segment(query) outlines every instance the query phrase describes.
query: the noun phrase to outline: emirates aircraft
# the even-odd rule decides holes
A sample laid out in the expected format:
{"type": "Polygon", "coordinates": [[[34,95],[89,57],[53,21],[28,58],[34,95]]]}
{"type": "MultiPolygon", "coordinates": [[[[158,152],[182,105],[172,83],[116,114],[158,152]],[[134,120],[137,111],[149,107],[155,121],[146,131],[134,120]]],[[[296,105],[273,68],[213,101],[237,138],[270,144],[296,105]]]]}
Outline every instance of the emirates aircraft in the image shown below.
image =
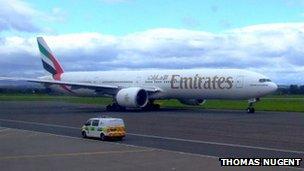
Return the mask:
{"type": "Polygon", "coordinates": [[[24,80],[30,82],[40,83],[53,90],[76,96],[109,96],[113,98],[113,103],[107,106],[107,110],[124,110],[128,108],[139,108],[145,110],[150,110],[157,109],[161,106],[153,103],[156,99],[178,99],[181,103],[189,105],[198,105],[202,104],[208,99],[229,99],[233,100],[240,99],[244,99],[248,100],[248,105],[247,112],[251,113],[255,112],[254,106],[255,102],[259,101],[260,97],[270,94],[277,90],[277,85],[267,77],[261,74],[245,70],[235,69],[200,69],[166,70],[121,71],[97,71],[91,72],[87,71],[71,72],[65,72],[60,64],[42,37],[38,37],[37,40],[43,67],[50,75],[41,77],[36,79],[0,77],[1,79],[12,80],[24,80]]]}

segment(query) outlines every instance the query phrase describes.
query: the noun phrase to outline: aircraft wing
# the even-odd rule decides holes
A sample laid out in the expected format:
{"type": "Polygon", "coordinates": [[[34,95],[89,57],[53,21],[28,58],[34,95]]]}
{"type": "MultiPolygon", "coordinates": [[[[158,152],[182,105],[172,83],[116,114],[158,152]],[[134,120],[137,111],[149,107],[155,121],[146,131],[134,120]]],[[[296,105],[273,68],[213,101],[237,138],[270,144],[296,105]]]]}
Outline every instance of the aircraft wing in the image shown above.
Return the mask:
{"type": "MultiPolygon", "coordinates": [[[[56,85],[67,86],[71,86],[71,89],[75,89],[80,88],[95,90],[95,91],[105,93],[103,94],[108,94],[112,95],[116,94],[116,92],[124,87],[113,85],[100,84],[86,83],[72,82],[53,80],[35,79],[27,78],[9,77],[0,77],[0,80],[22,81],[24,81],[38,83],[49,85],[56,85]]],[[[148,87],[150,88],[142,88],[144,89],[149,93],[154,93],[160,91],[160,89],[152,87],[148,87]]]]}

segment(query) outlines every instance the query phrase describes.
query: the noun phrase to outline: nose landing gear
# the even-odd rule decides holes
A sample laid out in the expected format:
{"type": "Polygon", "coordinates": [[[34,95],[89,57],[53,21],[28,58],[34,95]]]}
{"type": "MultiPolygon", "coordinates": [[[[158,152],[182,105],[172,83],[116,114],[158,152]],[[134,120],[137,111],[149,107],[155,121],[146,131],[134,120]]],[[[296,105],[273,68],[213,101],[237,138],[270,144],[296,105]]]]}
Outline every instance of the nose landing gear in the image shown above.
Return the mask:
{"type": "Polygon", "coordinates": [[[259,101],[261,99],[257,98],[252,98],[254,99],[250,99],[249,98],[248,103],[247,113],[255,113],[255,108],[254,107],[255,103],[259,101]]]}

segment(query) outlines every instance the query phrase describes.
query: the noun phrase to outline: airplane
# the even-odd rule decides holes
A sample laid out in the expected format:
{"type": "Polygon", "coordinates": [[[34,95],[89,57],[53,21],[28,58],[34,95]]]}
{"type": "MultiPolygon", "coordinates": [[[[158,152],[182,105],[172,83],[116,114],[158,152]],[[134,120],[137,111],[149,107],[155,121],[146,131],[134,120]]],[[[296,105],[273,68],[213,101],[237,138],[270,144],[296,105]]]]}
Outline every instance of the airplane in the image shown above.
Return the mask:
{"type": "Polygon", "coordinates": [[[188,105],[202,105],[209,99],[248,100],[248,104],[247,113],[255,113],[254,104],[263,96],[270,94],[276,91],[278,86],[267,77],[261,74],[255,72],[239,69],[192,69],[170,70],[155,70],[125,71],[89,71],[65,72],[63,68],[42,37],[37,37],[37,41],[43,67],[48,75],[40,77],[34,79],[30,78],[2,77],[0,79],[13,80],[22,80],[30,82],[39,83],[55,91],[75,96],[107,96],[113,98],[113,103],[108,105],[106,109],[110,111],[118,111],[132,108],[136,108],[144,110],[155,110],[161,107],[153,102],[158,99],[177,99],[182,103],[188,105]]]}

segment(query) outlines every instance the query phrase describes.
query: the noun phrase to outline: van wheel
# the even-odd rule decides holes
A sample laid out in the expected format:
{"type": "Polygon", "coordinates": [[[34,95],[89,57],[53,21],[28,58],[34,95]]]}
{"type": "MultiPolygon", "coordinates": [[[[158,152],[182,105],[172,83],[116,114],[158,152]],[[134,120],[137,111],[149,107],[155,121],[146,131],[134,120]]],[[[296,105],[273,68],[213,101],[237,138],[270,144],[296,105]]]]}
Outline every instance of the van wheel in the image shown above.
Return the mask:
{"type": "Polygon", "coordinates": [[[255,113],[255,109],[252,107],[248,107],[247,109],[247,113],[255,113]]]}
{"type": "Polygon", "coordinates": [[[82,131],[82,136],[83,138],[87,138],[87,135],[85,131],[82,131]]]}
{"type": "Polygon", "coordinates": [[[103,142],[104,141],[106,140],[106,136],[102,133],[100,134],[100,138],[103,142]]]}

